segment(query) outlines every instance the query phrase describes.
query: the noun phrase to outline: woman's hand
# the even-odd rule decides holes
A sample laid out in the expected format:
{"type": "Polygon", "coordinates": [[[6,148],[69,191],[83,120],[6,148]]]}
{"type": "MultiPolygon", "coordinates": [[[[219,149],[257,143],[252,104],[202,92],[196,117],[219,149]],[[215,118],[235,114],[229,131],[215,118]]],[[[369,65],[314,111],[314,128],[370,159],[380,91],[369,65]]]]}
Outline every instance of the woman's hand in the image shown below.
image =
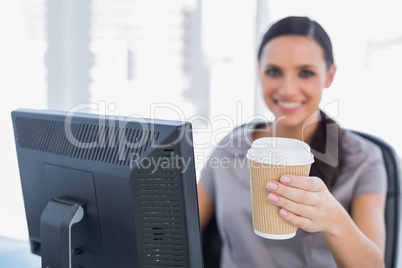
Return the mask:
{"type": "Polygon", "coordinates": [[[290,223],[308,232],[333,232],[338,225],[336,224],[338,212],[342,209],[341,205],[331,194],[322,180],[317,177],[308,177],[292,175],[285,175],[280,178],[280,182],[272,181],[267,184],[267,188],[269,191],[268,200],[282,208],[280,210],[280,215],[290,223]]]}
{"type": "Polygon", "coordinates": [[[281,207],[280,211],[280,215],[285,219],[294,225],[308,232],[321,232],[323,238],[335,259],[338,267],[384,267],[384,262],[383,257],[385,245],[385,224],[383,219],[385,204],[385,198],[378,194],[363,194],[354,199],[352,203],[352,210],[353,220],[339,202],[334,198],[325,185],[322,180],[316,177],[307,177],[291,175],[283,175],[279,182],[272,181],[267,184],[267,189],[271,192],[267,195],[269,201],[281,207]],[[359,255],[354,253],[359,251],[359,255]]]}

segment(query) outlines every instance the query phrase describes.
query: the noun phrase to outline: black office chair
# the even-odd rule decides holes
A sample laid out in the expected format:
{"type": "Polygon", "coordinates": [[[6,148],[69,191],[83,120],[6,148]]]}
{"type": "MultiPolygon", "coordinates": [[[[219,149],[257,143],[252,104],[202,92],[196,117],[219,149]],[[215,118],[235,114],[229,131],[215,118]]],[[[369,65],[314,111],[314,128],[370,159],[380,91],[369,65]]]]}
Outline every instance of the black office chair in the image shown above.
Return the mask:
{"type": "Polygon", "coordinates": [[[387,173],[388,185],[385,213],[386,232],[385,267],[388,268],[396,268],[398,253],[398,243],[400,228],[401,199],[400,178],[399,160],[393,148],[387,143],[381,139],[370,134],[354,131],[354,132],[379,146],[382,152],[387,173]]]}
{"type": "Polygon", "coordinates": [[[202,233],[202,244],[203,252],[204,268],[220,268],[220,262],[222,243],[220,235],[217,226],[215,215],[211,219],[208,224],[205,228],[202,233]]]}
{"type": "MultiPolygon", "coordinates": [[[[383,140],[369,134],[353,131],[355,133],[361,136],[377,145],[381,148],[387,173],[388,185],[385,214],[386,230],[386,239],[385,260],[386,268],[396,268],[397,263],[398,243],[400,224],[401,203],[400,174],[398,158],[393,148],[383,140]]],[[[205,268],[220,268],[220,255],[222,243],[217,227],[215,217],[213,217],[203,232],[203,243],[204,265],[205,268]]]]}

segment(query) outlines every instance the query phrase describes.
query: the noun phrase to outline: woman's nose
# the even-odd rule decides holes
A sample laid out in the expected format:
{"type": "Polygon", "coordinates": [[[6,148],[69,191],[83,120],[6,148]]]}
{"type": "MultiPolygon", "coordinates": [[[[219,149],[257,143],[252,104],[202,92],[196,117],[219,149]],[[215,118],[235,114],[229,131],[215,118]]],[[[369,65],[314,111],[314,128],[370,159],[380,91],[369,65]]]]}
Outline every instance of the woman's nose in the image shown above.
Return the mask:
{"type": "Polygon", "coordinates": [[[280,95],[288,97],[296,94],[298,90],[298,87],[296,79],[292,77],[284,77],[282,81],[278,90],[278,92],[280,95]]]}

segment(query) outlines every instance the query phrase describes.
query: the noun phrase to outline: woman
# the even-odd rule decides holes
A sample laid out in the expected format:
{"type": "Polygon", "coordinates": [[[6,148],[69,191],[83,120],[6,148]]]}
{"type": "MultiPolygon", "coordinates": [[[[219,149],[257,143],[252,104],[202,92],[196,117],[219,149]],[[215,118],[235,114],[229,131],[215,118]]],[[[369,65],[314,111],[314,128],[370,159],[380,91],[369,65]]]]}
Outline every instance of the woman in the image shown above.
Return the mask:
{"type": "Polygon", "coordinates": [[[263,91],[264,102],[276,117],[275,123],[254,123],[240,126],[222,140],[220,147],[215,149],[211,157],[215,162],[208,162],[202,172],[198,188],[201,228],[205,227],[211,217],[215,213],[223,244],[221,262],[221,267],[227,268],[240,267],[384,267],[383,257],[385,248],[385,227],[384,218],[386,183],[386,175],[379,149],[371,143],[348,131],[341,128],[318,108],[323,90],[329,87],[334,79],[336,68],[334,64],[331,41],[323,29],[319,24],[304,17],[288,17],[277,22],[268,30],[263,39],[258,52],[258,72],[263,91]],[[267,202],[271,202],[281,207],[279,215],[299,228],[295,237],[287,240],[271,240],[259,237],[253,233],[249,178],[249,170],[244,161],[245,155],[253,140],[268,136],[295,138],[307,142],[313,150],[315,161],[311,169],[310,177],[287,175],[283,176],[279,183],[272,182],[267,184],[267,202]],[[216,159],[225,159],[225,165],[216,165],[216,159]]]}

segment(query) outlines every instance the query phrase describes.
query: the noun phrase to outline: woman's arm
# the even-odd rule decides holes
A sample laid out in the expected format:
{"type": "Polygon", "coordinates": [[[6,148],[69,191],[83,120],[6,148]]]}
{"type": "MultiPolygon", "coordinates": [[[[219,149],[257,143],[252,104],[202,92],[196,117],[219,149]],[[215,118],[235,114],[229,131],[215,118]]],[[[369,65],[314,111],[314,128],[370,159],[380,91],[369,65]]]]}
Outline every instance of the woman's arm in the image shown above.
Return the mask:
{"type": "Polygon", "coordinates": [[[201,232],[207,224],[211,218],[215,210],[214,203],[207,194],[201,183],[198,183],[198,202],[199,208],[200,224],[201,232]]]}
{"type": "Polygon", "coordinates": [[[344,209],[339,219],[339,223],[341,228],[337,228],[331,232],[321,232],[323,237],[331,251],[337,263],[338,267],[384,267],[385,237],[385,227],[384,216],[385,198],[378,194],[365,194],[356,198],[352,204],[352,219],[344,209]],[[341,219],[344,219],[344,225],[341,219]]]}
{"type": "Polygon", "coordinates": [[[353,201],[352,206],[352,218],[361,231],[372,241],[379,246],[382,255],[385,255],[386,230],[385,225],[385,205],[386,201],[384,197],[378,194],[365,194],[359,196],[353,201]]]}
{"type": "Polygon", "coordinates": [[[268,183],[267,188],[270,192],[267,199],[281,207],[280,212],[281,216],[296,226],[310,232],[320,232],[334,257],[338,267],[384,267],[383,254],[384,256],[385,226],[384,220],[385,200],[381,195],[375,194],[365,194],[358,197],[352,203],[352,219],[344,208],[330,193],[323,182],[319,178],[313,177],[306,177],[291,175],[286,175],[281,178],[281,183],[273,182],[268,183]]]}

